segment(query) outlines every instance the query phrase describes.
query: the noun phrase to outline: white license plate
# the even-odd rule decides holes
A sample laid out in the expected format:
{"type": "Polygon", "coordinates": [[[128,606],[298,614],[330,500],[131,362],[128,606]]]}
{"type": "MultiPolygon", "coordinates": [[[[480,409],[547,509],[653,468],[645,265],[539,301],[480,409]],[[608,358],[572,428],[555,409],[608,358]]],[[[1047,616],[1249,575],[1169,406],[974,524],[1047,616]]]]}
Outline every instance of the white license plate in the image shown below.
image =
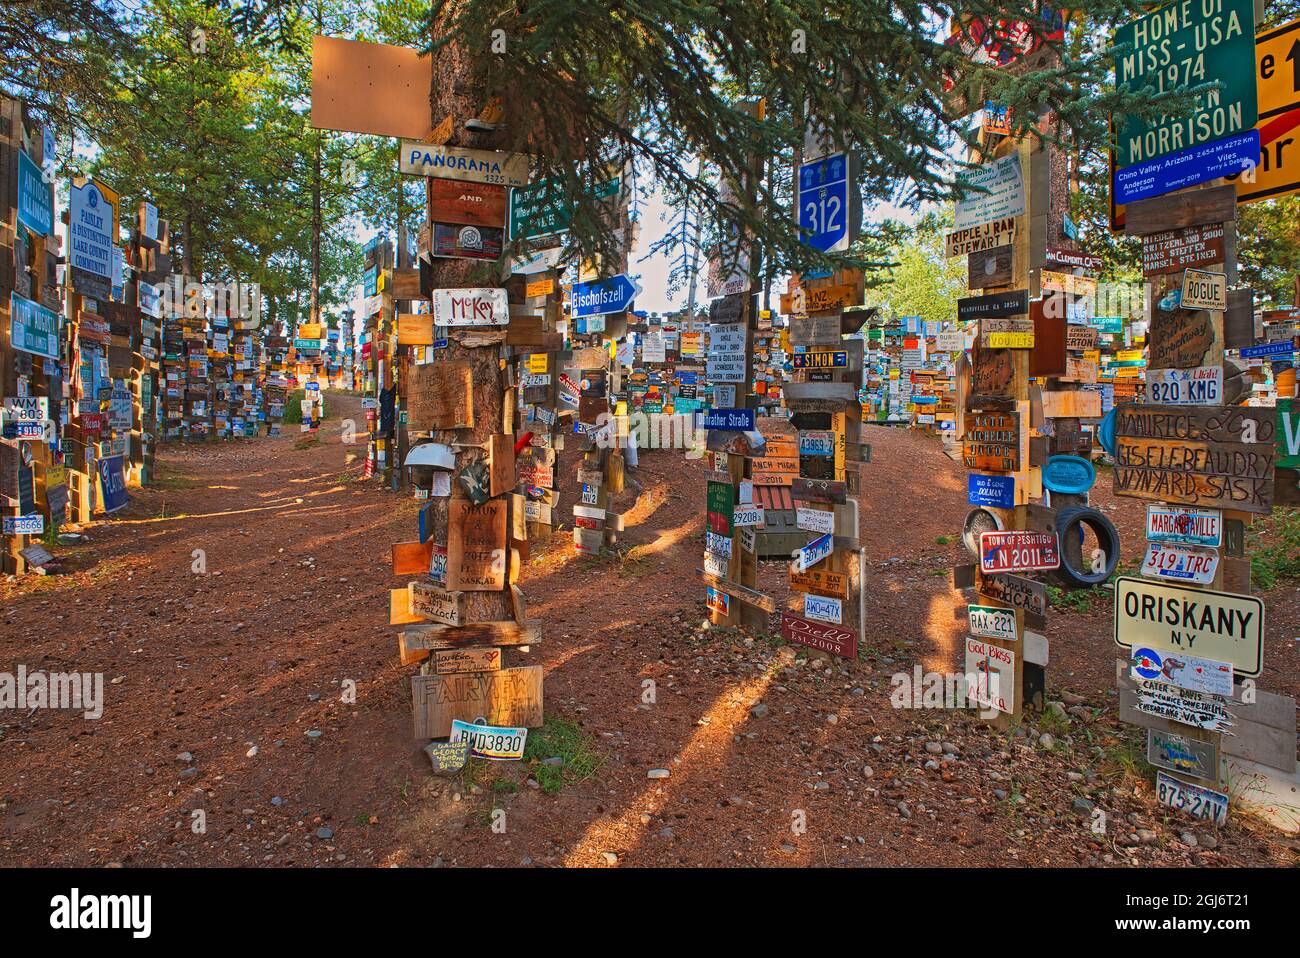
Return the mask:
{"type": "Polygon", "coordinates": [[[1157,795],[1160,802],[1169,807],[1186,812],[1197,818],[1223,825],[1226,821],[1228,808],[1228,796],[1210,789],[1181,782],[1161,772],[1157,774],[1157,795]]]}
{"type": "Polygon", "coordinates": [[[500,761],[521,759],[524,751],[528,728],[498,727],[468,723],[460,720],[453,720],[449,741],[457,742],[463,739],[468,741],[471,756],[500,761]]]}

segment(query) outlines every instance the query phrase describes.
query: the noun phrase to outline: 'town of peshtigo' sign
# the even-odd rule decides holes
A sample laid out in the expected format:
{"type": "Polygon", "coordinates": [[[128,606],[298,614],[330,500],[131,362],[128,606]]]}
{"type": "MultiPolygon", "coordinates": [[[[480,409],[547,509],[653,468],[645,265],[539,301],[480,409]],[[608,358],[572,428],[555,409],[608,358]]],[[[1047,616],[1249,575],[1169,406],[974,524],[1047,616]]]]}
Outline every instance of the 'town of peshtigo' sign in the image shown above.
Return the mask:
{"type": "Polygon", "coordinates": [[[1115,642],[1125,649],[1146,648],[1176,657],[1179,652],[1230,664],[1238,676],[1254,677],[1261,675],[1264,626],[1264,605],[1255,597],[1224,593],[1131,577],[1120,577],[1115,584],[1115,642]]]}

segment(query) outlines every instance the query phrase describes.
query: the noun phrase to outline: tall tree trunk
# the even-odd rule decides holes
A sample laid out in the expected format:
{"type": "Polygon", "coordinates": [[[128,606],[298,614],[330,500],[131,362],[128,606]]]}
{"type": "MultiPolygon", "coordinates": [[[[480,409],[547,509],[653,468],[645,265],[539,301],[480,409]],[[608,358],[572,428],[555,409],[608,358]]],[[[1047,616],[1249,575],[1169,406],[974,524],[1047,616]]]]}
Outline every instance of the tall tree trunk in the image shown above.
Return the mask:
{"type": "Polygon", "coordinates": [[[322,221],[321,206],[321,190],[322,156],[321,143],[323,134],[317,132],[314,137],[315,144],[312,187],[313,195],[311,249],[310,322],[320,323],[320,256],[322,221]]]}
{"type": "MultiPolygon", "coordinates": [[[[507,145],[505,130],[477,134],[464,129],[464,121],[478,115],[490,98],[486,89],[474,79],[470,65],[473,53],[452,42],[435,55],[432,72],[430,130],[448,115],[453,115],[458,146],[482,149],[502,149],[507,145]]],[[[503,422],[507,387],[500,359],[504,348],[495,346],[468,348],[459,343],[453,330],[447,349],[439,351],[438,361],[467,361],[472,369],[474,429],[434,432],[435,441],[446,443],[486,443],[493,433],[513,432],[513,422],[503,422]]],[[[498,287],[503,285],[497,265],[462,259],[432,259],[433,288],[498,287]]],[[[493,621],[513,618],[509,588],[500,592],[464,592],[460,600],[466,621],[493,621]]],[[[434,532],[437,542],[447,544],[448,499],[434,498],[434,532]]],[[[456,449],[456,474],[474,459],[483,458],[482,449],[456,449]]],[[[447,32],[444,22],[434,24],[434,38],[447,32]]],[[[453,479],[453,496],[463,496],[459,484],[453,479]]],[[[524,122],[525,117],[505,117],[508,124],[524,122]]]]}

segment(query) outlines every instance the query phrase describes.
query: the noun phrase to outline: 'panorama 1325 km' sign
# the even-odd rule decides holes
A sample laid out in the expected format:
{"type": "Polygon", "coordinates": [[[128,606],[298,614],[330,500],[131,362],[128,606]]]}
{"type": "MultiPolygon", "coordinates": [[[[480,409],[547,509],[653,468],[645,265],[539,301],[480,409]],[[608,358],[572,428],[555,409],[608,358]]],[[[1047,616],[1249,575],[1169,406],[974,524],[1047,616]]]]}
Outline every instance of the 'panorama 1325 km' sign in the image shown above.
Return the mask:
{"type": "Polygon", "coordinates": [[[1179,0],[1120,27],[1115,33],[1117,85],[1137,94],[1149,86],[1161,93],[1217,82],[1223,86],[1199,95],[1191,112],[1172,109],[1149,120],[1129,115],[1117,123],[1117,166],[1123,167],[1254,128],[1258,115],[1255,75],[1245,65],[1254,63],[1254,0],[1179,0]]]}

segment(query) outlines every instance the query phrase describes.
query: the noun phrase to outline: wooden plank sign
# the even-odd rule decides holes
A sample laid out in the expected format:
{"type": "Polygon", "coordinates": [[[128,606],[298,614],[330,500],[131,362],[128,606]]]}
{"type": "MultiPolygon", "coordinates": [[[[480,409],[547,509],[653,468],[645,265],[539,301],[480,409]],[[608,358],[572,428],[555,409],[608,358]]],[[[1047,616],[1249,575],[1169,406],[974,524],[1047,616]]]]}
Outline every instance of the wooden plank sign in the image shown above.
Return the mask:
{"type": "Polygon", "coordinates": [[[433,315],[435,324],[442,326],[501,326],[509,324],[510,316],[506,290],[501,288],[466,288],[462,289],[433,289],[433,315]]]}
{"type": "Polygon", "coordinates": [[[813,568],[798,573],[793,569],[789,569],[789,585],[792,590],[812,594],[844,599],[848,597],[848,577],[845,573],[813,568]]]}
{"type": "Polygon", "coordinates": [[[1142,266],[1144,275],[1149,276],[1176,272],[1186,269],[1223,263],[1225,230],[1222,224],[1210,225],[1147,235],[1142,239],[1142,266]]]}
{"type": "Polygon", "coordinates": [[[1002,406],[1015,400],[1014,384],[1015,369],[1011,350],[982,348],[974,353],[971,380],[971,388],[967,402],[968,408],[977,408],[981,406],[1002,406]]]}
{"type": "Polygon", "coordinates": [[[1273,410],[1246,407],[1146,405],[1117,407],[1114,490],[1117,495],[1194,506],[1227,508],[1256,513],[1272,512],[1276,452],[1273,410]]]}
{"type": "Polygon", "coordinates": [[[945,255],[950,258],[962,255],[978,253],[1001,247],[1011,247],[1016,238],[1018,218],[1011,216],[999,218],[976,226],[947,233],[945,237],[945,255]]]}
{"type": "Polygon", "coordinates": [[[847,658],[857,658],[857,631],[826,623],[812,621],[788,612],[781,612],[781,634],[788,641],[807,646],[814,649],[847,658]]]}
{"type": "Polygon", "coordinates": [[[985,412],[968,415],[965,420],[966,431],[963,437],[963,460],[967,468],[1003,472],[1017,472],[1020,468],[1021,433],[1019,416],[1011,412],[985,412]]]}
{"type": "Polygon", "coordinates": [[[428,191],[430,210],[429,221],[434,222],[500,228],[504,228],[507,205],[507,188],[501,185],[440,178],[430,178],[428,191]]]}
{"type": "Polygon", "coordinates": [[[415,739],[420,740],[450,736],[452,720],[472,722],[481,716],[492,726],[537,727],[543,722],[543,670],[541,666],[526,666],[490,672],[443,675],[419,675],[412,677],[412,690],[415,739]]]}
{"type": "Polygon", "coordinates": [[[502,658],[502,649],[487,647],[469,647],[464,649],[436,650],[432,653],[433,668],[437,674],[459,674],[496,671],[501,668],[502,658]]]}
{"type": "Polygon", "coordinates": [[[458,626],[462,624],[459,593],[448,592],[430,583],[414,581],[408,584],[410,613],[421,619],[445,625],[458,626]]]}
{"type": "Polygon", "coordinates": [[[1013,280],[1014,246],[1002,246],[995,248],[971,253],[967,259],[968,288],[977,289],[1010,285],[1013,280]]]}
{"type": "Polygon", "coordinates": [[[407,380],[407,401],[408,425],[411,430],[465,429],[473,427],[472,375],[470,363],[463,361],[447,361],[410,366],[407,380]]]}
{"type": "Polygon", "coordinates": [[[402,140],[399,149],[399,169],[401,173],[506,186],[521,187],[528,185],[530,158],[524,154],[441,146],[415,141],[402,140]]]}
{"type": "Polygon", "coordinates": [[[452,499],[449,504],[448,554],[446,579],[448,591],[496,591],[504,589],[506,581],[507,502],[503,499],[491,499],[479,506],[462,499],[452,499]]]}

